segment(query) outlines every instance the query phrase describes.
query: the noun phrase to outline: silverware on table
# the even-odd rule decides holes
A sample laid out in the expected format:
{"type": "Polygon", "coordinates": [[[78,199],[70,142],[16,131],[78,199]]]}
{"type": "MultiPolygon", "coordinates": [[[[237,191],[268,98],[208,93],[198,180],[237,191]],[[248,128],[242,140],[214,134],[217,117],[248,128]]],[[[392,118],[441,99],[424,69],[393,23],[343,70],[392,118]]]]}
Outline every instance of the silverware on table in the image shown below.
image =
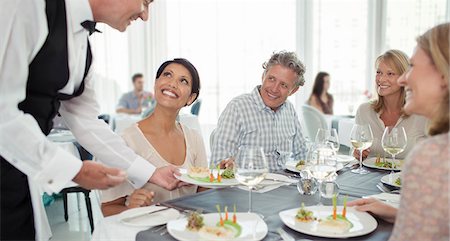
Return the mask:
{"type": "Polygon", "coordinates": [[[401,191],[396,189],[392,190],[385,186],[382,183],[378,183],[376,186],[379,190],[385,193],[390,193],[399,194],[400,192],[401,191]]]}
{"type": "Polygon", "coordinates": [[[168,209],[170,208],[168,207],[164,207],[166,208],[162,208],[157,210],[152,211],[139,214],[135,215],[125,218],[122,219],[122,221],[128,222],[138,218],[142,217],[156,213],[167,210],[168,209]]]}

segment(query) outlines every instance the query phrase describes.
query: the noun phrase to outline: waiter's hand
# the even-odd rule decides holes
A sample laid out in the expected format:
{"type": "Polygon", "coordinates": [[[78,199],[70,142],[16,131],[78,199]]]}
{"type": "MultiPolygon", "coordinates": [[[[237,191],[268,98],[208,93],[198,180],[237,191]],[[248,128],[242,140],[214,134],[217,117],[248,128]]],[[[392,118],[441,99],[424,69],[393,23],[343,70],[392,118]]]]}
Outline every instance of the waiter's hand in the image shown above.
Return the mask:
{"type": "Polygon", "coordinates": [[[161,167],[156,169],[156,170],[149,180],[149,182],[153,183],[164,188],[168,190],[173,190],[177,188],[180,182],[180,180],[176,179],[174,175],[180,176],[181,175],[177,167],[171,166],[164,166],[166,167],[161,167]]]}
{"type": "Polygon", "coordinates": [[[82,166],[80,170],[74,178],[73,181],[80,185],[82,187],[88,189],[105,189],[113,187],[125,181],[126,177],[126,173],[120,169],[114,168],[110,168],[102,164],[95,162],[86,160],[82,162],[82,166]]]}

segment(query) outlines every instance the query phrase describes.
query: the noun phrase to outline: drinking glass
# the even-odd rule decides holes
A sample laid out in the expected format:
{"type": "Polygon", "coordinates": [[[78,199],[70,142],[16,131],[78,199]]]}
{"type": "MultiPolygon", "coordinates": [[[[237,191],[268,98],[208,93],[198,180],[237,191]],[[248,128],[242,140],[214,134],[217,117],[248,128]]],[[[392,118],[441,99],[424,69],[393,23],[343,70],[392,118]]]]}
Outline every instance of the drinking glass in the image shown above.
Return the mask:
{"type": "Polygon", "coordinates": [[[336,197],[339,193],[339,188],[336,182],[331,180],[325,180],[324,182],[323,180],[319,187],[321,197],[329,199],[333,198],[334,195],[336,195],[336,197]]]}
{"type": "Polygon", "coordinates": [[[262,147],[243,146],[239,148],[236,158],[236,162],[235,165],[236,169],[235,176],[238,181],[249,188],[249,213],[252,212],[252,189],[264,179],[269,170],[267,161],[266,156],[262,147]]]}
{"type": "MultiPolygon", "coordinates": [[[[319,185],[319,191],[323,181],[325,181],[334,176],[336,169],[336,153],[332,147],[331,143],[325,142],[326,143],[317,144],[315,149],[311,150],[310,155],[310,159],[305,168],[308,173],[318,181],[319,185]]],[[[321,197],[319,196],[319,205],[321,205],[321,197]]]]}
{"type": "Polygon", "coordinates": [[[315,140],[316,143],[323,143],[327,142],[331,143],[331,145],[333,149],[337,154],[338,151],[340,146],[339,139],[336,129],[332,128],[331,130],[320,128],[319,128],[316,135],[315,140]]]}
{"type": "Polygon", "coordinates": [[[387,126],[384,131],[382,138],[382,146],[384,150],[392,156],[391,171],[389,178],[392,179],[392,176],[395,163],[395,156],[400,153],[403,152],[406,147],[407,143],[407,138],[405,130],[403,127],[399,127],[387,126]]]}
{"type": "Polygon", "coordinates": [[[353,147],[358,150],[360,151],[360,157],[359,168],[357,169],[352,170],[353,173],[362,174],[366,174],[370,172],[366,170],[365,170],[362,165],[362,154],[364,150],[370,147],[371,147],[373,140],[373,134],[370,125],[366,124],[362,125],[358,124],[355,124],[352,128],[350,135],[350,139],[353,147]]]}

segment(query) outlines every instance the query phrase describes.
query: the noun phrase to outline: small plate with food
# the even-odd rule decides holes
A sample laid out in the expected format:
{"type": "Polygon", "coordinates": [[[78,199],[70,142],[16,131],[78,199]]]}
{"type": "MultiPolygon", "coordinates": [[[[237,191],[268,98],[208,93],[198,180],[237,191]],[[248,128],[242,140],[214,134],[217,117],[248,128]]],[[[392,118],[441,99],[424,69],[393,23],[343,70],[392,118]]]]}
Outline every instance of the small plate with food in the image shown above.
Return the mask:
{"type": "Polygon", "coordinates": [[[384,158],[384,160],[380,157],[371,157],[373,158],[368,158],[363,161],[363,165],[367,167],[372,168],[384,170],[388,170],[401,171],[404,164],[404,160],[398,159],[396,159],[394,163],[391,158],[384,158]],[[392,169],[392,165],[393,163],[393,167],[392,169]]]}
{"type": "Polygon", "coordinates": [[[180,180],[184,182],[204,187],[209,188],[216,188],[237,185],[239,184],[235,178],[233,169],[210,169],[206,167],[191,167],[187,169],[180,169],[181,176],[175,176],[180,180]]]}
{"type": "Polygon", "coordinates": [[[401,172],[396,172],[398,173],[392,173],[392,176],[390,176],[391,174],[386,175],[381,178],[381,182],[384,184],[399,188],[401,188],[402,185],[401,174],[402,176],[401,172]]]}
{"type": "Polygon", "coordinates": [[[167,223],[167,229],[170,235],[176,239],[181,241],[204,240],[229,240],[233,241],[256,240],[261,240],[268,234],[268,226],[257,214],[251,213],[236,213],[235,206],[232,213],[228,214],[228,209],[226,206],[222,209],[218,206],[218,213],[199,214],[195,212],[191,213],[185,218],[174,220],[167,223]]]}
{"type": "Polygon", "coordinates": [[[378,225],[376,219],[366,212],[362,212],[358,211],[352,207],[347,208],[344,200],[344,206],[337,206],[335,197],[333,201],[333,206],[312,206],[306,207],[302,204],[300,208],[291,209],[280,212],[279,215],[283,223],[290,228],[298,232],[318,237],[335,238],[347,238],[361,236],[370,233],[375,230],[378,225]]]}

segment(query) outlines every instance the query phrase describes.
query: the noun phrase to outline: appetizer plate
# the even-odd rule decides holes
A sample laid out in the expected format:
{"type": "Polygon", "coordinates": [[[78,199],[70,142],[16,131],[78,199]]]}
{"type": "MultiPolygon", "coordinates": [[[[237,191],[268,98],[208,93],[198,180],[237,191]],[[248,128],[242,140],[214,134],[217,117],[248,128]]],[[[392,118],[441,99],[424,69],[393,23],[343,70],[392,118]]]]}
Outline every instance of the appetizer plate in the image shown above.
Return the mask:
{"type": "MultiPolygon", "coordinates": [[[[287,161],[285,164],[285,169],[286,169],[292,172],[299,173],[304,169],[306,165],[302,166],[301,170],[300,168],[299,170],[296,166],[298,162],[299,161],[287,161]]],[[[338,171],[344,168],[345,165],[344,164],[346,163],[338,161],[336,165],[336,171],[338,171]]]]}
{"type": "Polygon", "coordinates": [[[158,212],[147,214],[149,215],[140,216],[135,218],[129,219],[127,218],[133,217],[137,215],[156,211],[161,209],[165,209],[165,207],[155,206],[146,206],[148,207],[143,207],[130,209],[119,214],[118,219],[123,224],[131,226],[144,227],[155,226],[165,224],[171,220],[177,219],[180,215],[178,211],[174,209],[169,209],[158,212]]]}
{"type": "Polygon", "coordinates": [[[381,182],[384,184],[399,188],[401,188],[401,185],[398,185],[396,182],[397,178],[401,178],[401,172],[397,172],[392,174],[392,178],[390,178],[390,174],[386,175],[381,178],[381,182]]]}
{"type": "MultiPolygon", "coordinates": [[[[367,159],[363,161],[363,165],[367,167],[376,169],[385,170],[393,170],[389,167],[384,167],[376,166],[376,164],[375,163],[377,158],[375,157],[371,157],[373,158],[367,158],[367,159]]],[[[395,171],[401,171],[404,164],[404,161],[400,159],[396,159],[395,161],[396,167],[393,169],[395,171]]],[[[385,158],[386,161],[391,162],[392,162],[392,159],[390,158],[385,158]]]]}
{"type": "MultiPolygon", "coordinates": [[[[222,238],[212,239],[210,237],[206,240],[230,240],[234,241],[261,240],[267,235],[268,231],[268,227],[266,223],[256,214],[252,213],[236,213],[237,217],[237,222],[241,227],[241,233],[238,237],[230,239],[220,239],[222,238]]],[[[201,233],[200,235],[198,231],[191,231],[186,228],[187,222],[187,218],[181,218],[183,219],[172,220],[167,223],[167,229],[170,235],[176,239],[182,241],[190,241],[205,240],[207,239],[202,239],[201,233]]],[[[208,226],[216,226],[217,222],[219,222],[219,214],[217,213],[202,214],[203,218],[204,224],[208,226]]],[[[232,217],[233,213],[229,213],[230,217],[232,217]]]]}
{"type": "MultiPolygon", "coordinates": [[[[376,220],[370,215],[366,212],[362,212],[358,211],[351,207],[347,207],[347,212],[346,216],[349,221],[352,222],[353,226],[349,231],[342,233],[338,233],[326,232],[318,228],[319,221],[301,222],[297,221],[295,217],[299,208],[292,209],[283,211],[279,213],[279,215],[283,223],[290,228],[301,233],[319,237],[334,238],[347,238],[361,236],[370,233],[375,230],[378,224],[376,220]]],[[[304,208],[313,212],[313,215],[319,219],[324,219],[332,214],[332,206],[309,206],[304,208]]],[[[343,206],[337,206],[338,213],[342,212],[343,206]]]]}
{"type": "MultiPolygon", "coordinates": [[[[176,176],[176,178],[184,182],[208,188],[217,188],[231,186],[238,185],[239,183],[235,178],[229,179],[222,178],[221,182],[220,183],[216,182],[210,183],[212,182],[208,182],[200,181],[196,179],[192,178],[188,175],[188,171],[185,169],[180,169],[181,176],[176,176]]],[[[217,177],[217,170],[213,170],[213,175],[217,177]]]]}

